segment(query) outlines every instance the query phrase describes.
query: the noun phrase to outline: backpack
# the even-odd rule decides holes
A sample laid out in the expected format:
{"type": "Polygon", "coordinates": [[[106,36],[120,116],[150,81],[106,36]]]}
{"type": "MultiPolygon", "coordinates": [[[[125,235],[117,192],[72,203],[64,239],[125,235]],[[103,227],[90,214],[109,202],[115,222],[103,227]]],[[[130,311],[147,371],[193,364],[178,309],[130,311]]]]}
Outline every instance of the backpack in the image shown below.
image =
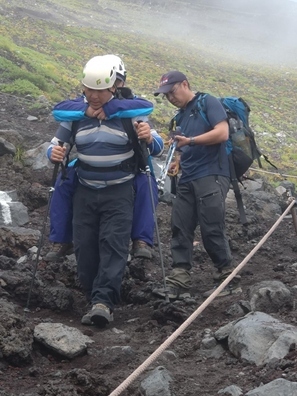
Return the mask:
{"type": "MultiPolygon", "coordinates": [[[[276,169],[278,168],[270,162],[267,156],[262,153],[256,144],[254,132],[252,130],[249,125],[249,121],[250,107],[242,98],[229,96],[231,97],[221,97],[217,98],[223,106],[227,114],[229,127],[229,138],[226,144],[226,148],[228,156],[230,169],[230,176],[233,189],[236,199],[241,221],[243,225],[247,225],[247,221],[238,182],[242,183],[242,179],[248,179],[244,175],[252,164],[254,160],[257,160],[259,167],[262,168],[260,157],[262,156],[266,161],[276,169]]],[[[206,112],[205,98],[209,94],[196,92],[197,109],[206,124],[210,126],[206,112]]]]}
{"type": "MultiPolygon", "coordinates": [[[[226,145],[227,154],[232,154],[236,177],[241,182],[245,173],[252,164],[254,160],[257,160],[259,167],[262,169],[261,156],[271,165],[276,169],[278,168],[269,161],[268,157],[261,152],[256,143],[254,133],[249,125],[250,106],[241,98],[235,97],[223,97],[218,98],[223,106],[227,114],[229,127],[229,138],[226,145]]],[[[199,93],[201,94],[197,94],[197,106],[200,114],[208,125],[210,125],[209,121],[208,121],[205,109],[205,98],[207,94],[199,93]]]]}

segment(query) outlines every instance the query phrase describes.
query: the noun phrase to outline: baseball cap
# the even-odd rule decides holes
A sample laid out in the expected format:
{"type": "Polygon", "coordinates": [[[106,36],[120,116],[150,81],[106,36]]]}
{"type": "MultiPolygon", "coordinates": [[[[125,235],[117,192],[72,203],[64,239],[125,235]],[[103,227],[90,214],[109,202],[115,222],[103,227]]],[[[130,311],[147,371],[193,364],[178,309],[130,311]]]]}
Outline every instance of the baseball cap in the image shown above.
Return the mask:
{"type": "Polygon", "coordinates": [[[154,96],[158,96],[160,93],[164,94],[168,93],[171,89],[176,83],[181,82],[187,80],[187,78],[182,72],[176,71],[171,71],[161,76],[159,87],[154,93],[154,96]]]}

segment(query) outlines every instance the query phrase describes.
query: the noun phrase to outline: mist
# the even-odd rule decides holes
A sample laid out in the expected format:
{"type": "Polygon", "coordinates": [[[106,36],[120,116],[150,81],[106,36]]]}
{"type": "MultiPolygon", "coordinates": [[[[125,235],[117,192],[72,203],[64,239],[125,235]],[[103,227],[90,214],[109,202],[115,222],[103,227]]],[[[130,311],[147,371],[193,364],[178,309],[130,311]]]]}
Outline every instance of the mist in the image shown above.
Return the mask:
{"type": "Polygon", "coordinates": [[[297,0],[236,0],[189,0],[184,2],[155,0],[146,3],[149,12],[146,13],[146,30],[150,30],[151,34],[158,35],[159,40],[162,37],[189,45],[195,50],[204,49],[207,53],[227,57],[232,57],[235,61],[242,62],[258,63],[270,65],[282,65],[297,68],[297,0]],[[149,14],[154,14],[153,19],[149,18],[149,14]]]}
{"type": "MultiPolygon", "coordinates": [[[[176,46],[176,56],[179,57],[179,48],[188,46],[192,52],[198,52],[206,58],[212,56],[224,57],[238,63],[252,63],[297,68],[297,0],[128,0],[114,0],[110,2],[103,0],[89,0],[85,2],[77,1],[89,6],[80,8],[80,13],[70,12],[65,8],[67,24],[78,27],[94,27],[107,32],[112,29],[120,35],[124,31],[137,35],[147,36],[155,38],[157,42],[170,40],[170,43],[176,46]]],[[[50,0],[45,2],[48,12],[46,14],[38,13],[38,4],[33,0],[23,0],[22,6],[18,9],[26,15],[32,15],[38,18],[51,19],[55,22],[65,23],[64,13],[56,12],[56,4],[50,0]]]]}

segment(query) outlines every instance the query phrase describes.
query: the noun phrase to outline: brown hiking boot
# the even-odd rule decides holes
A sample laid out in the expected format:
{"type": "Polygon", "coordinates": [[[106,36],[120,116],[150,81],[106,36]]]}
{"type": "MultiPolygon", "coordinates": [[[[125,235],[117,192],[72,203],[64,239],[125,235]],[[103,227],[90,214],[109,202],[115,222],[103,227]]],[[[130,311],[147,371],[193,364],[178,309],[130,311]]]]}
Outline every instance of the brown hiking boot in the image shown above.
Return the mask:
{"type": "Polygon", "coordinates": [[[134,242],[133,240],[133,245],[131,253],[134,257],[135,258],[141,258],[152,259],[152,250],[150,246],[145,242],[140,240],[135,240],[134,242]]]}
{"type": "Polygon", "coordinates": [[[66,256],[74,253],[73,244],[74,243],[70,243],[60,244],[55,243],[52,251],[48,252],[44,258],[44,260],[48,262],[61,261],[66,256]]]}

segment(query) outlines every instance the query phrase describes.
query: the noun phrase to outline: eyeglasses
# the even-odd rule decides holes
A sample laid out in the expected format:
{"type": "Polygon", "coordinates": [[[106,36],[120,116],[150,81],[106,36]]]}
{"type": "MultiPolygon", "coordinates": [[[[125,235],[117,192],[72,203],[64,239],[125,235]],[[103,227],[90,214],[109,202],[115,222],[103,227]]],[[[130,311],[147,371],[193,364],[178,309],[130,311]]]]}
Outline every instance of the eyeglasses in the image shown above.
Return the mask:
{"type": "Polygon", "coordinates": [[[167,100],[170,96],[174,96],[176,92],[181,84],[182,83],[178,83],[176,84],[175,84],[173,88],[167,93],[163,95],[163,98],[167,98],[167,100]]]}

